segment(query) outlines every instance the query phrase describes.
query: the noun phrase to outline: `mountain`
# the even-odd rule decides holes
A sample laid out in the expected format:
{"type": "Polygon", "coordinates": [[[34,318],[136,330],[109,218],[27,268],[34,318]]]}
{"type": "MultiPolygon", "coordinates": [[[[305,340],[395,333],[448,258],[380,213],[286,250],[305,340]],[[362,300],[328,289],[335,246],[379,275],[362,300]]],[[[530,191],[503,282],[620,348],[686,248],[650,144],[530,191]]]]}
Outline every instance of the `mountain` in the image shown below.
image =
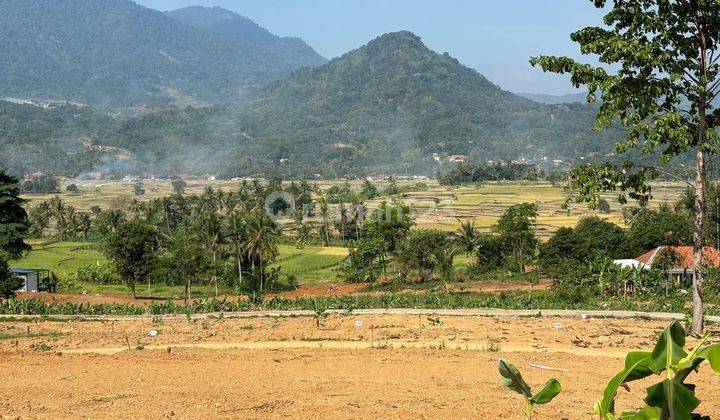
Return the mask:
{"type": "Polygon", "coordinates": [[[464,66],[447,54],[439,54],[428,49],[417,35],[403,31],[383,35],[359,48],[316,68],[298,70],[289,77],[273,83],[253,94],[247,107],[237,119],[249,123],[246,132],[251,141],[247,141],[245,155],[260,157],[276,162],[280,159],[316,168],[319,173],[357,173],[365,171],[435,171],[434,155],[464,154],[477,161],[524,158],[542,162],[544,158],[570,160],[610,149],[609,134],[598,134],[592,130],[596,108],[579,104],[546,105],[531,101],[501,89],[474,70],[464,66]],[[597,139],[606,139],[599,145],[597,139]]]}
{"type": "Polygon", "coordinates": [[[534,93],[518,93],[519,96],[538,102],[542,103],[547,104],[578,103],[586,103],[587,97],[588,92],[580,92],[582,93],[577,93],[561,95],[540,94],[534,93]]]}
{"type": "Polygon", "coordinates": [[[297,67],[324,65],[328,61],[299,38],[277,36],[248,18],[219,7],[190,6],[182,9],[165,12],[168,16],[185,25],[206,29],[215,33],[242,40],[264,48],[297,67]]]}
{"type": "Polygon", "coordinates": [[[313,60],[295,59],[292,55],[240,37],[227,36],[205,29],[185,25],[161,12],[140,6],[128,0],[0,0],[0,97],[74,100],[105,108],[142,105],[155,106],[201,104],[233,100],[244,95],[248,89],[280,78],[313,60]]]}
{"type": "Polygon", "coordinates": [[[154,174],[214,172],[226,177],[279,172],[291,177],[319,175],[330,177],[367,174],[373,172],[434,174],[440,167],[437,161],[459,153],[472,162],[523,159],[538,163],[560,160],[569,163],[601,158],[613,148],[614,141],[623,135],[618,131],[597,133],[592,130],[597,107],[583,104],[546,105],[506,92],[452,57],[429,50],[417,36],[406,31],[384,34],[363,46],[321,66],[296,70],[290,76],[249,92],[243,103],[197,108],[170,109],[130,118],[109,116],[86,107],[68,105],[54,109],[29,111],[26,118],[18,109],[17,103],[0,110],[0,133],[13,131],[12,142],[0,138],[0,153],[11,150],[16,171],[35,170],[40,157],[55,154],[66,162],[62,174],[73,175],[82,169],[74,165],[77,156],[91,155],[96,168],[122,173],[135,172],[154,174]],[[22,137],[33,133],[33,126],[40,132],[24,148],[22,137]],[[58,150],[57,144],[73,145],[63,156],[58,150]],[[20,151],[36,157],[27,165],[20,151]]]}

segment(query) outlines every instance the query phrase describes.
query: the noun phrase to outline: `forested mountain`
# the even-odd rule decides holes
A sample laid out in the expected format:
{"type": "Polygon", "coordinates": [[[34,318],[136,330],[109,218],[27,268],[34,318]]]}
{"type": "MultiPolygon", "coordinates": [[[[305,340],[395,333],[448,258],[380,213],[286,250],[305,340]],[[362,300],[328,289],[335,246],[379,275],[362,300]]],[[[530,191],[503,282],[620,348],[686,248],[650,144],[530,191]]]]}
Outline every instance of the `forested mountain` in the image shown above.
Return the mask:
{"type": "Polygon", "coordinates": [[[109,117],[99,113],[88,107],[60,106],[47,109],[37,106],[0,101],[0,167],[4,167],[17,174],[40,170],[47,172],[62,174],[75,174],[92,170],[94,166],[100,163],[104,154],[95,144],[100,139],[113,139],[113,120],[109,117]]]}
{"type": "Polygon", "coordinates": [[[606,154],[621,134],[616,132],[598,134],[592,130],[596,108],[582,104],[543,105],[503,90],[447,54],[438,54],[428,49],[418,37],[408,31],[387,34],[320,67],[299,69],[286,78],[250,92],[243,104],[158,111],[135,118],[113,118],[91,109],[69,106],[51,110],[32,109],[23,114],[15,104],[0,107],[0,153],[8,149],[15,158],[4,164],[25,172],[34,169],[54,155],[64,162],[66,175],[86,169],[73,163],[81,156],[92,155],[82,163],[93,162],[101,169],[157,174],[218,172],[226,177],[278,171],[293,176],[320,174],[327,177],[350,174],[362,175],[372,172],[421,172],[432,174],[438,169],[438,161],[452,154],[466,154],[469,161],[527,159],[537,162],[559,159],[569,163],[606,154]],[[32,157],[24,161],[22,152],[32,157]]]}
{"type": "Polygon", "coordinates": [[[267,46],[239,37],[222,35],[206,29],[185,25],[160,12],[140,6],[129,0],[0,0],[0,97],[10,97],[75,100],[83,101],[98,107],[111,108],[132,105],[192,104],[233,100],[242,95],[247,88],[275,80],[308,63],[282,50],[277,52],[267,46]]]}
{"type": "Polygon", "coordinates": [[[302,40],[298,38],[277,36],[248,18],[219,7],[211,7],[191,6],[181,9],[165,12],[170,17],[186,25],[201,28],[230,37],[234,37],[264,48],[288,62],[297,67],[324,65],[327,60],[321,56],[302,40]]]}
{"type": "Polygon", "coordinates": [[[282,157],[337,173],[364,171],[427,171],[434,167],[433,152],[440,155],[465,154],[476,160],[529,158],[537,161],[544,158],[569,160],[610,150],[613,141],[598,143],[597,139],[608,135],[592,132],[595,108],[580,104],[546,105],[525,99],[501,89],[473,70],[464,66],[447,54],[438,54],[428,49],[417,36],[409,32],[398,32],[383,35],[364,46],[317,68],[298,70],[289,77],[268,86],[255,94],[241,120],[251,122],[247,132],[253,141],[247,143],[252,155],[268,157],[276,161],[282,157]]]}

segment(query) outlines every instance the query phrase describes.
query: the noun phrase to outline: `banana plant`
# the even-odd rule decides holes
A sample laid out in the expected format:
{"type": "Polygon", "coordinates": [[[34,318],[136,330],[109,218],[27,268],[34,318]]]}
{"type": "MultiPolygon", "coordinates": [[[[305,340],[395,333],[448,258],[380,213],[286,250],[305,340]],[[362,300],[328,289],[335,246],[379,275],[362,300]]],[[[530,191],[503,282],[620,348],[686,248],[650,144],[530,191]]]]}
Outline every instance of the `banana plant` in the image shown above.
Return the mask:
{"type": "Polygon", "coordinates": [[[699,406],[700,401],[695,394],[695,385],[686,383],[688,376],[699,369],[706,360],[714,371],[720,373],[720,344],[706,345],[710,333],[708,332],[690,352],[685,352],[686,334],[679,321],[675,321],[664,330],[652,352],[637,351],[626,354],[624,369],[612,378],[604,390],[603,398],[595,403],[594,412],[601,420],[616,420],[615,399],[619,388],[629,382],[639,380],[654,375],[662,376],[662,380],[646,389],[645,407],[636,412],[623,412],[619,418],[625,420],[689,420],[702,417],[693,411],[699,406]]]}
{"type": "Polygon", "coordinates": [[[551,379],[546,383],[542,389],[535,394],[533,394],[530,387],[515,366],[510,363],[501,357],[498,368],[504,384],[508,388],[523,396],[525,403],[525,413],[528,420],[532,419],[534,405],[540,405],[549,403],[561,392],[561,384],[555,379],[551,379]]]}

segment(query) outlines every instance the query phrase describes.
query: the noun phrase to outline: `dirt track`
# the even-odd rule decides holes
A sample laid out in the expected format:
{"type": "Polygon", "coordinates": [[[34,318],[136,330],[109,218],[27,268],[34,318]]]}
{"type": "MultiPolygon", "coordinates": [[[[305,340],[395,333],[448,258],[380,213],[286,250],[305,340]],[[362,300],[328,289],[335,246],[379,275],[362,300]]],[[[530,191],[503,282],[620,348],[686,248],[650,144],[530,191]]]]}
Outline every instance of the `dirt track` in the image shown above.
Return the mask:
{"type": "MultiPolygon", "coordinates": [[[[536,388],[553,375],[563,384],[563,392],[554,403],[536,411],[539,418],[590,418],[593,404],[612,375],[623,365],[622,355],[629,349],[650,347],[665,322],[630,320],[583,320],[579,319],[442,317],[438,326],[423,316],[356,316],[330,316],[318,330],[313,318],[197,319],[180,318],[154,323],[149,320],[126,320],[114,322],[0,322],[0,372],[0,415],[12,418],[130,417],[139,418],[280,417],[327,418],[385,417],[520,418],[522,402],[501,386],[495,365],[501,355],[513,361],[536,388]],[[529,363],[567,369],[563,371],[548,371],[531,367],[529,363]],[[147,335],[153,328],[159,332],[155,338],[147,335]]],[[[720,401],[711,397],[720,394],[720,377],[705,370],[700,376],[701,413],[720,415],[720,401]]],[[[629,399],[623,390],[618,408],[638,408],[640,397],[629,399]]],[[[649,380],[631,388],[638,391],[650,384],[649,380]]],[[[714,340],[720,339],[718,327],[714,326],[714,340]]]]}

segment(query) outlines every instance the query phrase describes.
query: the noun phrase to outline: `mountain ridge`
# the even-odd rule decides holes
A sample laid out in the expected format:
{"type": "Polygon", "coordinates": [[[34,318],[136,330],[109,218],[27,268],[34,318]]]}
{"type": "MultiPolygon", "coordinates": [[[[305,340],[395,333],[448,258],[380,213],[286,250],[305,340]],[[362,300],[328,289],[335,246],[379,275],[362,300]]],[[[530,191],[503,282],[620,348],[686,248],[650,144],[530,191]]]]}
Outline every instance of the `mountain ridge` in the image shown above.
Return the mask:
{"type": "Polygon", "coordinates": [[[259,46],[235,37],[230,37],[182,24],[159,11],[141,6],[129,0],[64,0],[49,2],[42,0],[5,0],[0,3],[0,73],[0,97],[9,97],[82,101],[101,108],[118,108],[128,106],[163,106],[225,102],[241,98],[250,89],[285,76],[305,64],[293,64],[266,46],[259,46]]]}
{"type": "Polygon", "coordinates": [[[229,10],[219,7],[188,6],[184,8],[163,12],[168,16],[181,23],[186,25],[205,29],[225,36],[239,38],[257,45],[268,47],[286,60],[300,66],[314,66],[323,64],[328,61],[319,54],[299,37],[281,37],[272,33],[249,18],[229,10]]]}

